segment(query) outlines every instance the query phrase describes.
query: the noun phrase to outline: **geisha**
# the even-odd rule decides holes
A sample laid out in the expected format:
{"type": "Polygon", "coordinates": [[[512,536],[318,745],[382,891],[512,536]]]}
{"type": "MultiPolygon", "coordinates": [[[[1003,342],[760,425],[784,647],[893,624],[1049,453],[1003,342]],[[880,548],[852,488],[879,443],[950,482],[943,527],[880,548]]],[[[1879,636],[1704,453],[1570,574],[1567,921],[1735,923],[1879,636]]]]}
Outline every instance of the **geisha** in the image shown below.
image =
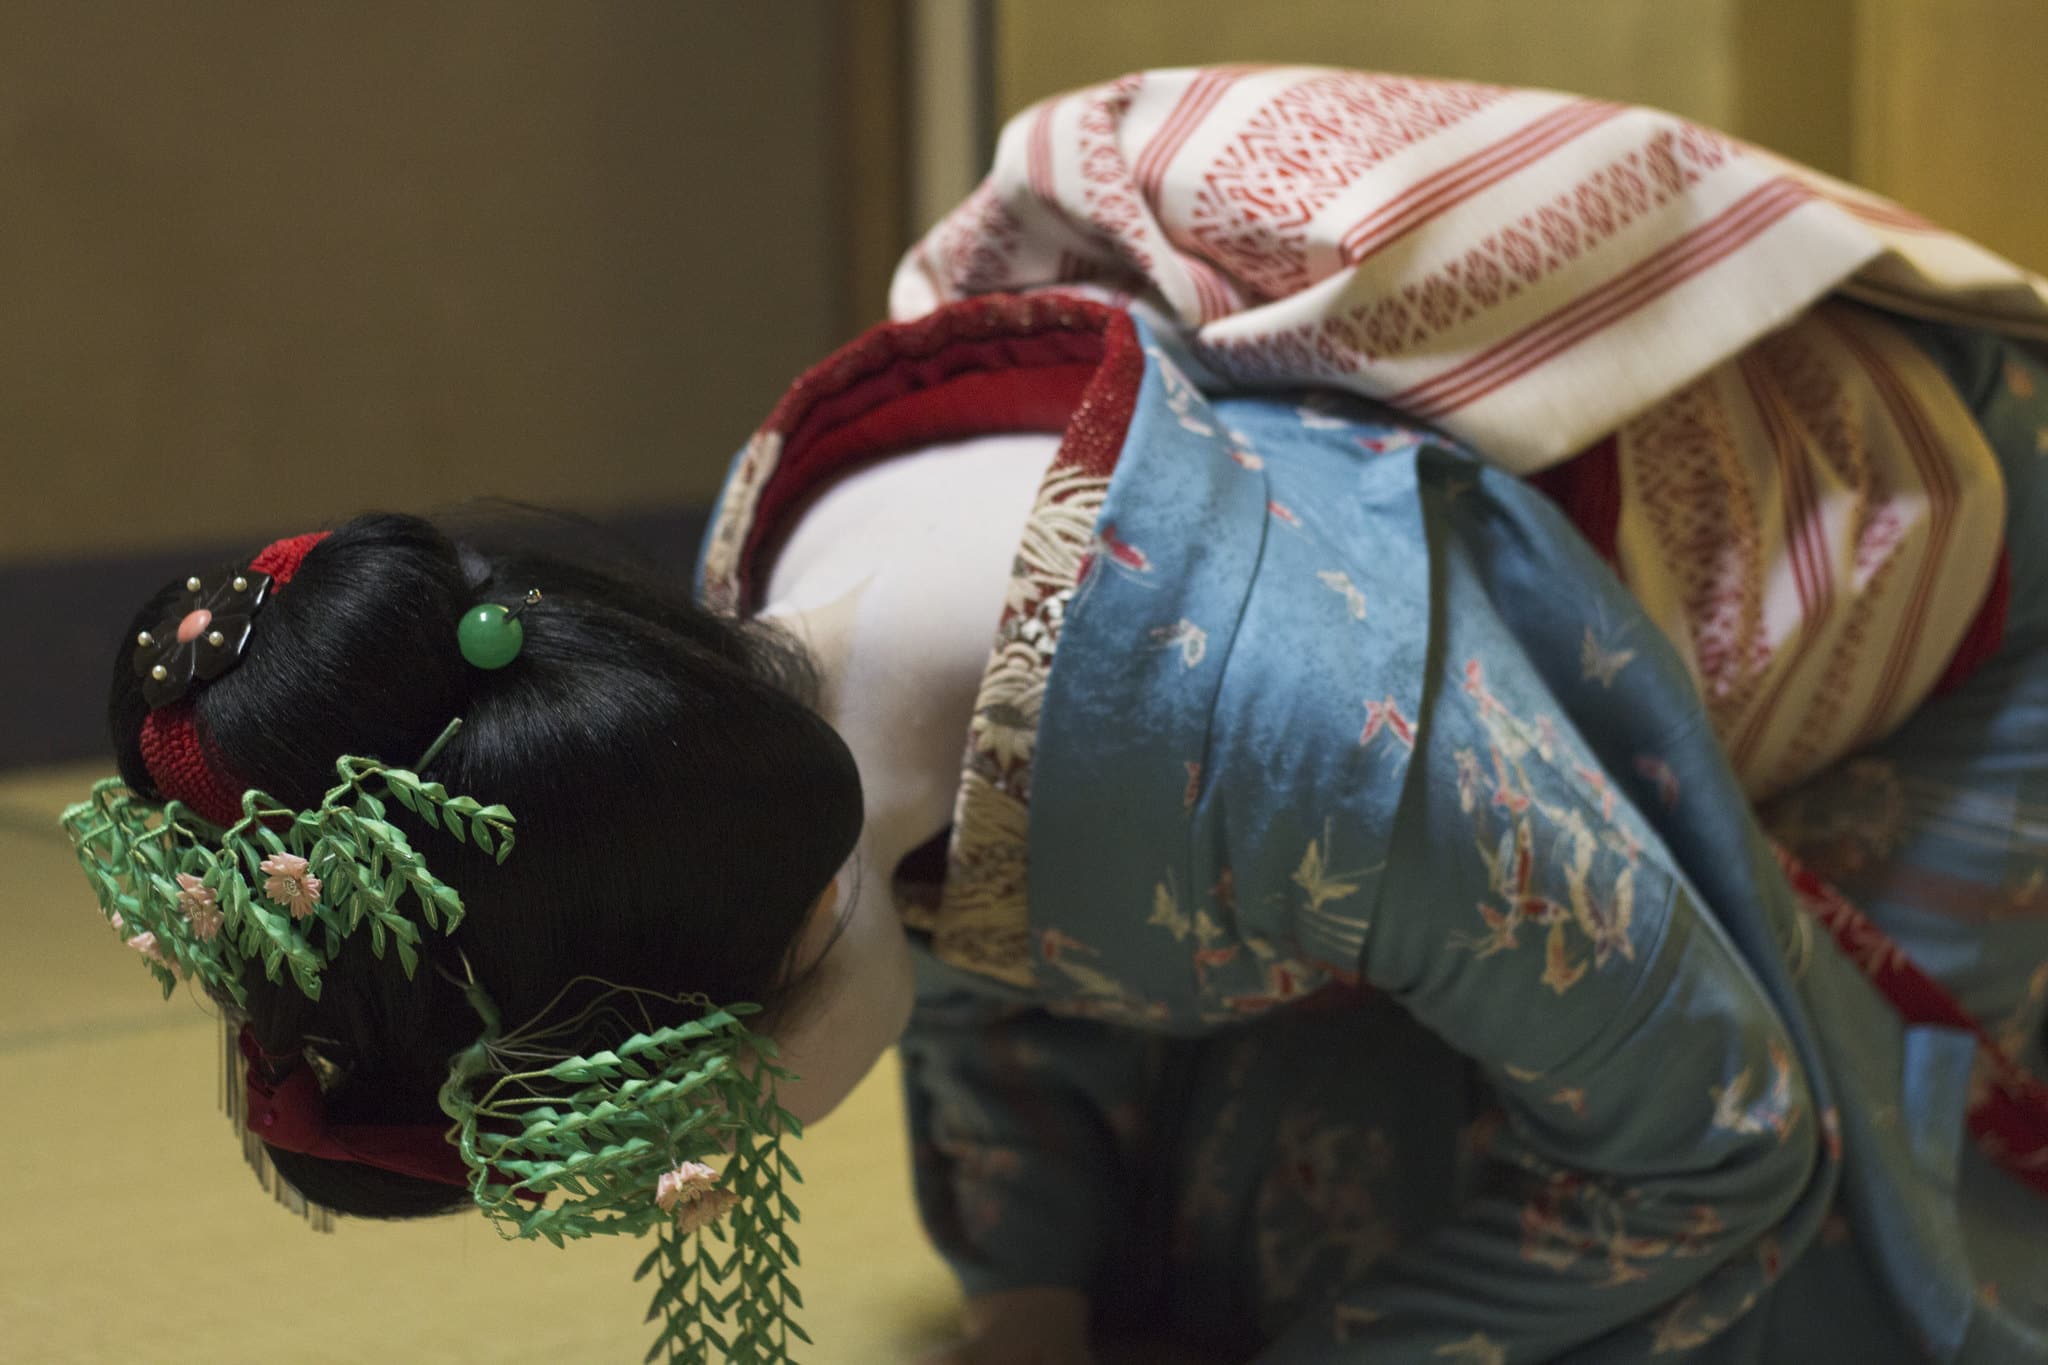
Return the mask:
{"type": "MultiPolygon", "coordinates": [[[[959,1362],[1085,1362],[1104,1335],[1132,1329],[1213,1362],[2048,1359],[2048,900],[2047,514],[2039,459],[2048,434],[2048,297],[2039,280],[1877,198],[1666,115],[1567,96],[1307,68],[1148,73],[1046,102],[1011,124],[988,182],[905,258],[885,324],[802,376],[732,467],[690,604],[625,572],[409,519],[363,518],[303,551],[234,667],[189,701],[226,785],[313,800],[337,754],[416,752],[458,711],[468,725],[435,772],[518,811],[525,847],[504,866],[452,850],[445,875],[477,908],[448,941],[513,1019],[580,974],[768,1005],[794,1115],[819,1120],[900,1040],[922,1216],[970,1298],[959,1362]],[[472,599],[540,589],[510,666],[481,674],[437,631],[472,599]]],[[[388,964],[358,953],[318,1005],[256,976],[248,1005],[265,1059],[324,1041],[341,1076],[326,1101],[358,1123],[432,1121],[448,1057],[475,1034],[454,966],[401,987],[388,964]]],[[[278,1165],[310,1199],[352,1213],[458,1207],[468,1192],[351,1160],[284,1151],[278,1165]]],[[[113,713],[131,787],[176,794],[138,739],[147,704],[124,661],[113,713]]]]}

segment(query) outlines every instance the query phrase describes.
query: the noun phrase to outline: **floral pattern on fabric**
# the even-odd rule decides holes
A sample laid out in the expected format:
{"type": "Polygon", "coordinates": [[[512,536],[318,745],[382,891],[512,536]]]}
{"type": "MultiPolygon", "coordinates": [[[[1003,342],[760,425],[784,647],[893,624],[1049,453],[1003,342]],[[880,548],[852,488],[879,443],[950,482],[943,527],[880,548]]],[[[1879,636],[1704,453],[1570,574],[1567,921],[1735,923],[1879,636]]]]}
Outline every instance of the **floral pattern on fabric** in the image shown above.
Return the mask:
{"type": "Polygon", "coordinates": [[[1573,989],[1590,969],[1604,969],[1612,959],[1634,960],[1635,948],[1630,936],[1634,910],[1635,866],[1643,837],[1631,824],[1617,819],[1616,795],[1600,766],[1570,749],[1554,717],[1520,718],[1487,688],[1483,663],[1475,658],[1465,664],[1462,689],[1489,739],[1484,761],[1471,749],[1457,750],[1459,806],[1472,820],[1478,858],[1485,868],[1491,896],[1476,907],[1484,930],[1452,935],[1451,943],[1484,958],[1519,949],[1524,928],[1540,936],[1543,946],[1542,984],[1560,996],[1573,989]],[[1531,779],[1528,764],[1540,762],[1566,778],[1591,801],[1584,805],[1556,803],[1531,779]],[[1564,881],[1564,899],[1554,899],[1539,888],[1539,843],[1564,881]],[[1599,813],[1598,826],[1587,817],[1587,805],[1599,813]]]}
{"type": "Polygon", "coordinates": [[[1031,760],[1044,693],[1066,609],[1087,560],[1099,550],[1096,520],[1109,479],[1062,467],[1057,461],[1046,479],[1026,525],[1013,567],[1006,606],[977,698],[949,847],[945,882],[935,908],[907,916],[912,925],[934,933],[934,951],[945,959],[1017,985],[1032,984],[1025,873],[1031,760]]]}
{"type": "MultiPolygon", "coordinates": [[[[1781,1345],[1817,1329],[1883,1363],[1919,1339],[1949,1359],[1978,1331],[2028,1344],[2047,1277],[2035,1249],[1963,1267],[1943,1239],[1991,1236],[1983,1216],[2030,1218],[1983,1132],[1929,1165],[1965,1111],[2026,1102],[2025,1086],[1989,1058],[1910,1025],[1867,973],[1895,974],[1909,937],[1875,937],[1781,873],[1701,712],[1684,660],[1546,502],[1437,441],[1404,436],[1363,405],[1187,394],[1153,356],[1124,457],[1093,515],[1058,613],[1058,668],[1023,669],[997,702],[1037,704],[1029,737],[996,706],[983,718],[989,752],[1028,766],[1031,807],[1006,802],[985,847],[1028,896],[1028,991],[927,955],[905,1070],[926,1223],[970,1291],[1050,1283],[1118,1287],[1120,1238],[1151,1259],[1170,1247],[1178,1321],[1257,1325],[1259,1365],[1337,1362],[1827,1358],[1781,1345]],[[1442,1199],[1413,1218],[1382,1219],[1418,1188],[1442,1199]],[[1327,1022],[1311,1047],[1288,1047],[1287,1029],[1327,1022]],[[1359,1186],[1316,1201],[1337,1166],[1359,1186]],[[1297,1220],[1320,1210],[1345,1213],[1333,1229],[1297,1220]]],[[[1909,727],[1871,756],[1869,814],[1795,791],[1783,809],[1826,844],[1847,838],[1873,872],[1923,851],[1927,831],[2023,848],[2027,826],[1993,830],[2001,746],[1942,768],[1909,727]]],[[[1966,963],[2036,1023],[1992,1034],[2000,1055],[2031,1046],[2048,979],[2008,963],[1966,963]]],[[[1964,715],[2037,724],[2048,703],[2000,700],[2009,677],[1957,697],[1964,715]]],[[[2032,786],[2010,809],[2028,818],[2048,793],[2032,786]]],[[[2001,894],[2026,895],[2025,857],[2001,894]]]]}
{"type": "Polygon", "coordinates": [[[1254,1209],[1260,1296],[1266,1305],[1299,1305],[1310,1282],[1353,1282],[1399,1245],[1399,1229],[1381,1206],[1378,1186],[1398,1176],[1392,1146],[1384,1132],[1300,1111],[1288,1113],[1280,1127],[1269,1174],[1260,1187],[1254,1209]]]}
{"type": "Polygon", "coordinates": [[[781,432],[765,428],[754,435],[734,465],[720,499],[719,509],[708,530],[700,564],[700,585],[705,604],[714,610],[733,614],[743,608],[741,574],[744,550],[756,522],[756,512],[762,492],[779,467],[783,441],[781,432]]]}

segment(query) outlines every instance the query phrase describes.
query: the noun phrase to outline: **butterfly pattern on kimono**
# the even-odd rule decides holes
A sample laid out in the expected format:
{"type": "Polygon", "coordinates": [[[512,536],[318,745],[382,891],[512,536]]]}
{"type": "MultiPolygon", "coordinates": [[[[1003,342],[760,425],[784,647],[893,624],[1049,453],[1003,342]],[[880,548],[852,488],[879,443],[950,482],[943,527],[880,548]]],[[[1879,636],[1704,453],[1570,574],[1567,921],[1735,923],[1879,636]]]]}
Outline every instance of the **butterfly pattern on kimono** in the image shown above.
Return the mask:
{"type": "MultiPolygon", "coordinates": [[[[1067,1248],[1037,1192],[1076,1169],[1086,1145],[1043,1140],[1034,1101],[1062,1093],[1097,1055],[1189,1034],[1220,1050],[1302,1016],[1354,1017],[1353,984],[1412,998],[1400,971],[1370,976],[1376,950],[1404,932],[1429,973],[1474,982],[1477,1000],[1512,1000],[1475,1040],[1435,1017],[1428,1030],[1475,1062],[1484,1087],[1471,1121],[1437,1135],[1478,1166],[1501,1203],[1458,1235],[1486,1240],[1490,1271],[1462,1293],[1463,1320],[1414,1332],[1418,1304],[1369,1267],[1301,1325],[1379,1359],[1491,1362],[1543,1355],[1522,1321],[1485,1316],[1498,1280],[1558,1310],[1546,1329],[1568,1334],[1580,1306],[1629,1354],[1677,1353],[1707,1344],[1755,1307],[1785,1266],[1835,1238],[1853,1247],[1871,1206],[1827,1189],[1762,1229],[1748,1195],[1713,1204],[1680,1200],[1694,1158],[1782,1161],[1824,1186],[1865,1131],[1902,1133],[1916,1118],[1895,1087],[1850,1091],[1854,1107],[1821,1103],[1813,1034],[1853,1054],[1861,1037],[1833,1019],[1803,1020],[1797,990],[1853,959],[1885,970],[1895,949],[1844,914],[1827,925],[1849,950],[1754,915],[1776,883],[1738,872],[1715,904],[1692,904],[1677,872],[1705,881],[1745,858],[1714,817],[1739,806],[1683,725],[1697,699],[1670,697],[1668,644],[1605,573],[1551,575],[1519,606],[1534,619],[1563,596],[1559,619],[1525,634],[1512,609],[1473,646],[1417,657],[1406,646],[1437,643],[1445,622],[1412,609],[1445,583],[1485,600],[1503,580],[1572,561],[1553,508],[1430,437],[1423,448],[1338,395],[1308,404],[1205,396],[1160,353],[1151,355],[1126,457],[1171,456],[1135,477],[1055,469],[1026,532],[966,762],[947,889],[1011,916],[973,929],[996,947],[943,960],[1008,964],[986,974],[1031,1002],[1006,1023],[1052,1027],[1017,1047],[992,1028],[947,1043],[1002,1082],[953,1107],[917,1159],[971,1235],[949,1255],[1057,1260],[1067,1248]],[[1129,735],[1166,737],[1087,791],[1046,783],[1054,798],[1106,794],[1087,814],[1120,842],[1142,816],[1161,815],[1166,845],[1065,876],[1041,877],[1032,782],[1061,746],[1138,752],[1129,735]],[[1690,981],[1712,987],[1676,1026],[1658,999],[1637,1014],[1628,987],[1713,954],[1659,955],[1681,909],[1711,938],[1714,922],[1749,934],[1730,972],[1701,967],[1690,981]],[[1150,687],[1062,735],[1046,720],[1053,692],[1091,654],[1150,687]],[[1410,788],[1434,802],[1429,845],[1394,849],[1383,839],[1410,788]],[[1574,1167],[1588,1133],[1628,1150],[1629,1179],[1574,1167]],[[1240,531],[1254,552],[1206,596],[1188,587],[1240,531]],[[1216,717],[1256,730],[1244,710],[1271,712],[1266,732],[1234,748],[1200,726],[1216,717]],[[1077,617],[1112,621],[1113,632],[1052,662],[1077,617]],[[1419,499],[1454,552],[1402,538],[1419,499]],[[1260,697],[1235,715],[1217,701],[1217,675],[1260,697]],[[1794,987],[1756,999],[1753,976],[1786,967],[1794,987]],[[1059,1025],[1112,1023],[1063,1054],[1059,1025]],[[1674,870],[1673,830],[1708,831],[1674,870]],[[1718,1048],[1656,1047],[1711,1026],[1718,1048]],[[1472,588],[1485,555],[1501,555],[1506,574],[1472,588]],[[1403,556],[1441,576],[1402,581],[1403,556]],[[1514,533],[1484,541],[1469,532],[1483,521],[1514,533]],[[1573,1066],[1581,1052],[1607,1052],[1611,1065],[1573,1066]],[[1615,1021],[1612,1034],[1585,1036],[1587,1018],[1615,1021]],[[1302,674],[1343,680],[1321,694],[1302,674]]],[[[1269,1228],[1239,1239],[1240,1268],[1280,1289],[1321,1278],[1309,1240],[1287,1222],[1338,1160],[1370,1169],[1376,1120],[1330,1136],[1313,1117],[1288,1118],[1290,1169],[1270,1172],[1269,1228]]],[[[1922,772],[1890,784],[1874,771],[1853,819],[1822,801],[1782,806],[1785,827],[1870,868],[1938,814],[1973,836],[1988,832],[1983,811],[1922,772]]],[[[1189,1225],[1221,1225],[1244,1214],[1241,1125],[1207,1148],[1199,1132],[1171,1154],[1197,1167],[1189,1225]]],[[[2048,858],[2029,858],[1989,893],[1999,915],[2030,915],[2048,880],[2048,858]]],[[[1332,1266],[1372,1239],[1370,1188],[1342,1193],[1359,1231],[1317,1253],[1332,1266]]],[[[1915,1188],[1880,1145],[1856,1153],[1880,1194],[1915,1188]]],[[[1127,1143],[1147,1115],[1123,1089],[1103,1109],[1102,1130],[1127,1143]]],[[[2028,995],[2035,1022],[1998,1030],[2001,1051],[2037,1035],[2047,976],[2028,995]]],[[[771,446],[753,449],[732,496],[750,498],[771,446]]],[[[1981,1306],[2017,1296],[2007,1277],[1970,1284],[1981,1306]]],[[[1988,1071],[1971,1079],[1973,1101],[1999,1088],[1988,1071]]],[[[1314,1092],[1333,1069],[1310,1067],[1298,1091],[1314,1092]]],[[[715,544],[707,572],[714,595],[725,552],[715,544]]]]}
{"type": "Polygon", "coordinates": [[[1589,681],[1597,681],[1601,687],[1611,689],[1616,678],[1636,657],[1636,650],[1609,647],[1596,638],[1593,628],[1588,626],[1583,637],[1581,657],[1582,677],[1589,681]]]}
{"type": "Polygon", "coordinates": [[[1209,633],[1190,619],[1182,618],[1171,625],[1154,628],[1147,633],[1154,648],[1178,649],[1184,666],[1191,669],[1202,663],[1207,654],[1209,633]]]}
{"type": "Polygon", "coordinates": [[[1353,621],[1364,621],[1367,617],[1367,601],[1363,591],[1353,583],[1348,573],[1342,570],[1322,570],[1317,573],[1318,581],[1343,598],[1347,613],[1353,621]]]}
{"type": "Polygon", "coordinates": [[[1459,804],[1472,822],[1475,849],[1491,894],[1475,907],[1482,929],[1454,931],[1450,942],[1483,958],[1522,950],[1524,929],[1540,937],[1543,948],[1541,983],[1560,996],[1577,986],[1589,970],[1603,970],[1612,960],[1632,961],[1636,855],[1641,841],[1628,824],[1618,823],[1615,796],[1601,767],[1570,752],[1553,719],[1523,720],[1487,686],[1482,663],[1474,658],[1465,665],[1463,691],[1487,740],[1488,762],[1484,767],[1474,749],[1457,753],[1459,804]],[[1491,801],[1479,799],[1490,770],[1493,789],[1491,801]],[[1566,778],[1568,796],[1554,790],[1566,778]]]}
{"type": "Polygon", "coordinates": [[[1146,353],[1153,363],[1165,396],[1166,406],[1183,430],[1198,436],[1210,436],[1216,433],[1217,423],[1207,399],[1172,358],[1158,347],[1148,347],[1146,353]]]}

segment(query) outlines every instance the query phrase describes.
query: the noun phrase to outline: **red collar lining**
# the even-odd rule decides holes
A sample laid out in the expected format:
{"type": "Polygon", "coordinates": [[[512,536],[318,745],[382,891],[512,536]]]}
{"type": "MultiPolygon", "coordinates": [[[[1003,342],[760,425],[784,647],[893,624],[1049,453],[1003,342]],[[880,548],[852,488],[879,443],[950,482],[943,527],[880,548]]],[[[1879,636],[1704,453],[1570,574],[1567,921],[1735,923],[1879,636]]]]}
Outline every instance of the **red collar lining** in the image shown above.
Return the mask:
{"type": "Polygon", "coordinates": [[[906,448],[996,433],[1034,432],[1063,434],[1055,469],[1081,467],[1107,475],[1123,442],[1143,368],[1135,329],[1123,313],[1060,295],[993,295],[962,301],[914,322],[877,326],[799,378],[772,415],[766,429],[782,433],[785,442],[775,470],[762,490],[741,556],[742,609],[753,610],[775,557],[806,506],[838,479],[906,448]]]}

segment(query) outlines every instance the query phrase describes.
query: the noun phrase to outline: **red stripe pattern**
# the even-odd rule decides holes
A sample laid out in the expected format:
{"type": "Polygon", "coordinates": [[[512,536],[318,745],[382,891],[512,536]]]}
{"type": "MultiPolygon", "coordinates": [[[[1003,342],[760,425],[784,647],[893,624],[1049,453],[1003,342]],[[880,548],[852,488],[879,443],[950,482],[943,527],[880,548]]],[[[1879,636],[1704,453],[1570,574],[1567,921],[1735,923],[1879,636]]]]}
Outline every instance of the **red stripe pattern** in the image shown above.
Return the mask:
{"type": "Polygon", "coordinates": [[[1932,362],[1878,315],[1829,303],[1816,308],[1623,427],[1617,437],[1623,486],[1616,567],[1658,626],[1680,647],[1745,791],[1759,799],[1802,780],[1895,728],[1932,692],[1979,621],[2000,561],[2004,519],[2003,481],[1981,431],[1932,362]]]}
{"type": "Polygon", "coordinates": [[[1341,256],[1346,265],[1358,265],[1412,230],[1527,167],[1591,129],[1623,112],[1623,106],[1575,100],[1511,135],[1449,165],[1375,207],[1342,237],[1341,256]]]}
{"type": "Polygon", "coordinates": [[[1156,202],[1160,194],[1166,169],[1174,157],[1185,145],[1244,69],[1239,67],[1221,67],[1204,70],[1175,104],[1172,112],[1135,163],[1135,177],[1141,191],[1147,198],[1156,202]]]}
{"type": "Polygon", "coordinates": [[[997,269],[958,244],[981,221],[993,237],[1008,227],[976,197],[907,256],[892,287],[891,312],[905,319],[973,293],[1077,288],[1104,302],[1123,292],[1151,306],[1206,370],[1247,385],[1333,384],[1411,408],[1518,474],[1566,460],[1838,289],[2048,338],[2048,284],[1884,200],[1670,114],[1535,91],[1317,67],[1236,67],[1136,73],[1036,105],[1004,139],[985,187],[1027,227],[997,269]]]}
{"type": "Polygon", "coordinates": [[[1539,321],[1428,381],[1396,392],[1386,401],[1426,420],[1439,420],[1558,357],[1597,332],[1625,318],[1742,248],[1794,209],[1814,198],[1810,191],[1788,180],[1776,180],[1750,193],[1724,213],[1539,321]]]}
{"type": "Polygon", "coordinates": [[[1862,367],[1909,450],[1927,499],[1928,550],[1918,565],[1904,626],[1892,633],[1892,643],[1885,662],[1879,692],[1854,743],[1861,744],[1877,737],[1895,712],[1909,665],[1927,625],[1936,595],[1936,582],[1956,527],[1956,513],[1960,497],[1952,464],[1923,407],[1913,399],[1897,371],[1852,329],[1839,324],[1830,314],[1818,314],[1862,367]]]}
{"type": "MultiPolygon", "coordinates": [[[[1503,89],[1361,73],[1320,73],[1281,91],[1223,140],[1196,181],[1184,228],[1176,238],[1241,282],[1253,298],[1276,298],[1295,292],[1324,272],[1310,260],[1309,230],[1319,214],[1381,163],[1458,127],[1507,95],[1503,89]]],[[[1182,122],[1178,143],[1189,141],[1193,131],[1182,122]]],[[[1156,180],[1146,196],[1155,204],[1161,200],[1156,180]]]]}

